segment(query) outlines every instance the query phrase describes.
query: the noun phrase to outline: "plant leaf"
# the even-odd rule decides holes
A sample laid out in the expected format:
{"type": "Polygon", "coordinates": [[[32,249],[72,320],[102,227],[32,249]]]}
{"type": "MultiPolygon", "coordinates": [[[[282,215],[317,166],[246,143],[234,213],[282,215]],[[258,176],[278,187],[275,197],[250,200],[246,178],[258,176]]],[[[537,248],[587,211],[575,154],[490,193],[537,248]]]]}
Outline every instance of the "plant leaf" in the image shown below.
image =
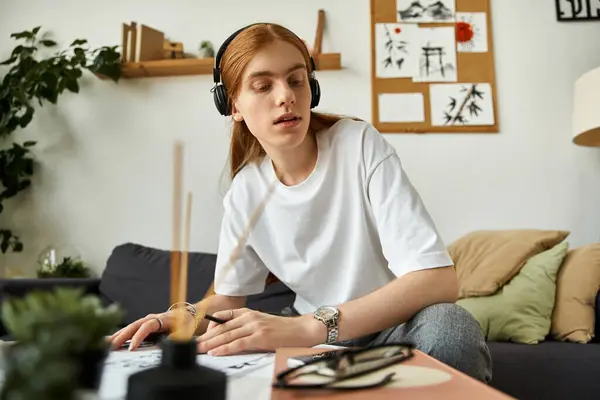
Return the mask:
{"type": "Polygon", "coordinates": [[[28,105],[25,114],[20,118],[20,122],[19,123],[21,127],[21,128],[25,128],[32,120],[34,113],[34,108],[28,105]]]}
{"type": "Polygon", "coordinates": [[[77,39],[73,41],[70,46],[79,46],[87,43],[87,40],[85,39],[77,39]]]}
{"type": "Polygon", "coordinates": [[[457,104],[457,100],[454,97],[450,96],[450,102],[448,106],[451,112],[452,111],[455,109],[455,108],[457,104]]]}
{"type": "Polygon", "coordinates": [[[66,88],[70,91],[74,93],[78,93],[79,91],[79,85],[76,79],[69,79],[67,80],[66,81],[66,88]]]}

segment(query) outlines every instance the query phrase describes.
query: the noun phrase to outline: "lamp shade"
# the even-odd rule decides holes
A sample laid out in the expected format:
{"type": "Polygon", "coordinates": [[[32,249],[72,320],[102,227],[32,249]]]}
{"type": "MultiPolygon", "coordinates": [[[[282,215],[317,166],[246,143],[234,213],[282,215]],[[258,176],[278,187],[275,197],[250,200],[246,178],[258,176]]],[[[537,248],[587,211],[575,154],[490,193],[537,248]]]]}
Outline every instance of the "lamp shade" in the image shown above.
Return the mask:
{"type": "Polygon", "coordinates": [[[600,67],[583,74],[575,83],[574,98],[573,121],[573,142],[578,145],[587,146],[600,146],[600,67]]]}

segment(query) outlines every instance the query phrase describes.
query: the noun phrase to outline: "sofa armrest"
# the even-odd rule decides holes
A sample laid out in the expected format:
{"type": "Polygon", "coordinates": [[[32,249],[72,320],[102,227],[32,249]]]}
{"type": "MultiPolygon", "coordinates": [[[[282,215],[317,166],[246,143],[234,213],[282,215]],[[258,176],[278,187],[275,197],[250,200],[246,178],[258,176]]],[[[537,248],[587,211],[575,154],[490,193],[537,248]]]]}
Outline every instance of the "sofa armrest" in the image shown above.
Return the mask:
{"type": "Polygon", "coordinates": [[[83,289],[85,294],[98,294],[99,290],[100,278],[48,278],[38,279],[32,278],[30,279],[0,279],[0,302],[7,297],[21,297],[33,291],[45,291],[52,290],[58,287],[66,287],[79,288],[83,289]]]}
{"type": "MultiPolygon", "coordinates": [[[[0,279],[0,304],[7,299],[13,297],[22,297],[33,291],[49,291],[59,287],[82,288],[85,294],[92,294],[99,295],[99,290],[100,278],[45,278],[41,279],[29,278],[27,279],[0,279]]],[[[1,339],[6,340],[7,333],[0,317],[0,335],[1,339]]]]}
{"type": "Polygon", "coordinates": [[[600,343],[600,290],[599,290],[596,298],[595,309],[595,321],[594,336],[595,336],[592,341],[595,342],[600,343]]]}

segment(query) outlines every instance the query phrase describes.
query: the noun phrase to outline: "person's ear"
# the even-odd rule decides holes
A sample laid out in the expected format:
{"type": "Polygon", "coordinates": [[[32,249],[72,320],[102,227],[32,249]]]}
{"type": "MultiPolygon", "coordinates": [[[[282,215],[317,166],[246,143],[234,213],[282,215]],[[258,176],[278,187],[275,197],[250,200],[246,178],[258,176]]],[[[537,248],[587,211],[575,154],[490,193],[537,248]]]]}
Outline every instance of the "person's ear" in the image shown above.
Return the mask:
{"type": "Polygon", "coordinates": [[[232,102],[232,107],[231,114],[233,118],[236,122],[240,122],[243,121],[243,117],[236,104],[236,102],[232,102]]]}

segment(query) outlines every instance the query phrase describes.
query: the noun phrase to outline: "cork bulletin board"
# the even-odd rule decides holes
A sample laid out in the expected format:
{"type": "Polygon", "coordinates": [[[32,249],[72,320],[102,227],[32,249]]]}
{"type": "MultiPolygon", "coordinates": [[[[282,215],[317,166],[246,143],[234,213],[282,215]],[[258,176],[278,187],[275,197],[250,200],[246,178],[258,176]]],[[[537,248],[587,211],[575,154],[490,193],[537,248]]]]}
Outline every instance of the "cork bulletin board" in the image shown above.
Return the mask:
{"type": "Polygon", "coordinates": [[[490,0],[371,0],[372,94],[372,124],[382,133],[494,133],[499,132],[490,0]]]}

